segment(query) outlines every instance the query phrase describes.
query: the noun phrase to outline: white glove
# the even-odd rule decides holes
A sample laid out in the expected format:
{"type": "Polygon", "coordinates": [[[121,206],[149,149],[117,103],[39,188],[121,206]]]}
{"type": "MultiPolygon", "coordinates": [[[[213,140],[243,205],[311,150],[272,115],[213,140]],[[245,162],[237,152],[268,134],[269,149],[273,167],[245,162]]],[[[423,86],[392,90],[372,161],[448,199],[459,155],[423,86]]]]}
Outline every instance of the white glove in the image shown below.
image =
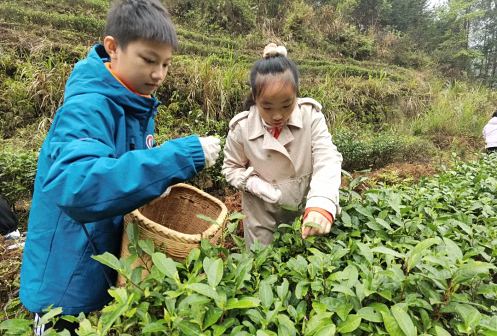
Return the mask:
{"type": "Polygon", "coordinates": [[[214,165],[219,156],[219,153],[221,149],[220,143],[220,139],[217,138],[213,136],[210,136],[206,137],[199,137],[199,140],[203,149],[205,158],[205,166],[206,168],[210,167],[214,165]]]}
{"type": "Polygon", "coordinates": [[[169,186],[159,197],[161,198],[165,198],[166,197],[170,194],[172,187],[173,186],[169,186]]]}
{"type": "Polygon", "coordinates": [[[328,234],[331,230],[332,223],[324,216],[320,213],[316,211],[310,211],[304,220],[302,227],[302,238],[304,239],[309,236],[318,235],[323,235],[328,234]],[[305,224],[313,224],[319,226],[319,227],[308,226],[305,224]]]}
{"type": "Polygon", "coordinates": [[[280,190],[272,186],[272,185],[255,175],[252,175],[247,179],[246,186],[247,191],[260,198],[266,202],[273,204],[277,203],[280,199],[282,194],[280,190]]]}

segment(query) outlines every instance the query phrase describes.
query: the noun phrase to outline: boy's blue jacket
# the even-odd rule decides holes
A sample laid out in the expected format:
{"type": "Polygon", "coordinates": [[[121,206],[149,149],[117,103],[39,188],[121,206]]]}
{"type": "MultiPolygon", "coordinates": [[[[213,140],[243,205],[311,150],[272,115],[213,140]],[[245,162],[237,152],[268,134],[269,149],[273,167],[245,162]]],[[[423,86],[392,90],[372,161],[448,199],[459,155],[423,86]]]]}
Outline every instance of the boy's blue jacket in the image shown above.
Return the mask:
{"type": "Polygon", "coordinates": [[[115,273],[90,257],[94,254],[81,226],[84,222],[99,253],[110,252],[118,256],[120,249],[123,215],[145,204],[165,191],[169,185],[188,179],[204,167],[205,158],[198,137],[192,136],[170,141],[153,148],[154,120],[159,102],[154,98],[143,97],[131,92],[116,80],[103,63],[109,59],[102,45],[96,45],[90,51],[87,58],[77,63],[67,82],[63,104],[57,113],[39,154],[38,167],[21,270],[20,299],[27,309],[33,312],[41,312],[50,305],[63,308],[63,314],[75,314],[101,309],[110,299],[103,269],[115,280],[115,273]]]}

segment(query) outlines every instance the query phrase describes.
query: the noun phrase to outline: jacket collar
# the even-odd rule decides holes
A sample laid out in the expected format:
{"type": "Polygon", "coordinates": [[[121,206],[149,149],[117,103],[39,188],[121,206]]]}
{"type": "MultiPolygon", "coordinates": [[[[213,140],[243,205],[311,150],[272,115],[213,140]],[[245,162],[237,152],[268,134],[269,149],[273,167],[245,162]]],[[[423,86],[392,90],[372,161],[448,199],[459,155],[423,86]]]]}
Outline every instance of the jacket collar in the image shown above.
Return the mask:
{"type": "MultiPolygon", "coordinates": [[[[249,129],[249,140],[253,140],[259,137],[264,135],[267,131],[266,131],[261,117],[255,105],[250,108],[250,111],[247,124],[249,129]]],[[[291,133],[288,127],[289,126],[298,128],[302,128],[303,124],[302,117],[302,113],[298,100],[294,109],[291,114],[290,118],[287,123],[283,128],[281,135],[283,142],[285,142],[286,137],[291,135],[291,133]]],[[[285,143],[287,143],[293,140],[293,135],[290,140],[285,143]]]]}

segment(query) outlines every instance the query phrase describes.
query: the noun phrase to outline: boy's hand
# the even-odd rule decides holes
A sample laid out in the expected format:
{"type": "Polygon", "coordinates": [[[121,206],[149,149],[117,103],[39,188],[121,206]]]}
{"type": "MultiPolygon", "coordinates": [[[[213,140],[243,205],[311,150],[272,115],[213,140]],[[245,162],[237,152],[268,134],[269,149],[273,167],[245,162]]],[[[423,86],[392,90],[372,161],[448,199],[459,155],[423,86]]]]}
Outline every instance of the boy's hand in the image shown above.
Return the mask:
{"type": "Polygon", "coordinates": [[[272,186],[272,185],[257,176],[253,175],[247,179],[246,186],[247,191],[260,198],[266,202],[273,204],[277,203],[280,199],[282,194],[280,190],[272,186]]]}
{"type": "Polygon", "coordinates": [[[210,167],[214,165],[219,156],[219,153],[221,149],[220,143],[220,139],[213,136],[209,136],[207,137],[199,137],[200,142],[204,153],[206,163],[205,166],[206,168],[210,167]]]}
{"type": "Polygon", "coordinates": [[[302,238],[305,239],[309,236],[317,235],[321,235],[328,234],[331,230],[332,222],[330,221],[324,216],[320,213],[316,211],[310,211],[304,219],[302,227],[302,238]]]}

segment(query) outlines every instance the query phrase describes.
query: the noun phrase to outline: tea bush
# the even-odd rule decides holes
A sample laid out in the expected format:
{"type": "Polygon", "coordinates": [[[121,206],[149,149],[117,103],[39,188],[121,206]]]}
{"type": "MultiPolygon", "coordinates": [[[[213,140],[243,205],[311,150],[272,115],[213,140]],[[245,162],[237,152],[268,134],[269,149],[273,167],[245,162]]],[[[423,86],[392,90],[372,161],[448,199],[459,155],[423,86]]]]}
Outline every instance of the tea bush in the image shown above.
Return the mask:
{"type": "Polygon", "coordinates": [[[37,154],[34,152],[6,146],[0,150],[0,193],[6,197],[12,204],[18,200],[30,198],[34,187],[34,178],[36,174],[37,158],[37,154]]]}
{"type": "Polygon", "coordinates": [[[338,129],[333,136],[333,141],[344,158],[342,166],[344,170],[350,171],[367,169],[372,168],[380,168],[401,158],[408,143],[407,138],[392,133],[386,132],[373,133],[367,129],[358,130],[338,129]]]}
{"type": "MultiPolygon", "coordinates": [[[[114,300],[96,315],[65,318],[80,322],[78,335],[155,335],[374,335],[410,336],[419,335],[495,335],[497,331],[496,235],[497,223],[497,181],[494,170],[497,163],[497,155],[484,156],[477,161],[468,163],[456,162],[453,169],[413,186],[401,185],[368,190],[361,195],[353,191],[360,181],[352,180],[349,186],[341,191],[342,212],[329,237],[314,237],[304,240],[300,238],[301,224],[298,218],[293,224],[280,224],[273,244],[267,247],[255,245],[247,252],[241,238],[233,236],[235,247],[230,250],[203,242],[200,249],[193,249],[184,262],[176,262],[155,249],[151,241],[140,241],[135,224],[129,226],[131,256],[119,259],[107,253],[94,258],[120,272],[127,280],[126,286],[109,289],[114,300]],[[131,266],[138,258],[151,260],[150,266],[135,268],[131,266]]],[[[7,335],[29,334],[32,321],[19,318],[1,322],[0,329],[7,335]]],[[[241,215],[232,213],[228,222],[228,232],[234,232],[241,215]]],[[[60,307],[46,313],[45,320],[50,320],[61,313],[60,307]]],[[[55,335],[55,331],[47,330],[46,335],[55,335]]]]}

